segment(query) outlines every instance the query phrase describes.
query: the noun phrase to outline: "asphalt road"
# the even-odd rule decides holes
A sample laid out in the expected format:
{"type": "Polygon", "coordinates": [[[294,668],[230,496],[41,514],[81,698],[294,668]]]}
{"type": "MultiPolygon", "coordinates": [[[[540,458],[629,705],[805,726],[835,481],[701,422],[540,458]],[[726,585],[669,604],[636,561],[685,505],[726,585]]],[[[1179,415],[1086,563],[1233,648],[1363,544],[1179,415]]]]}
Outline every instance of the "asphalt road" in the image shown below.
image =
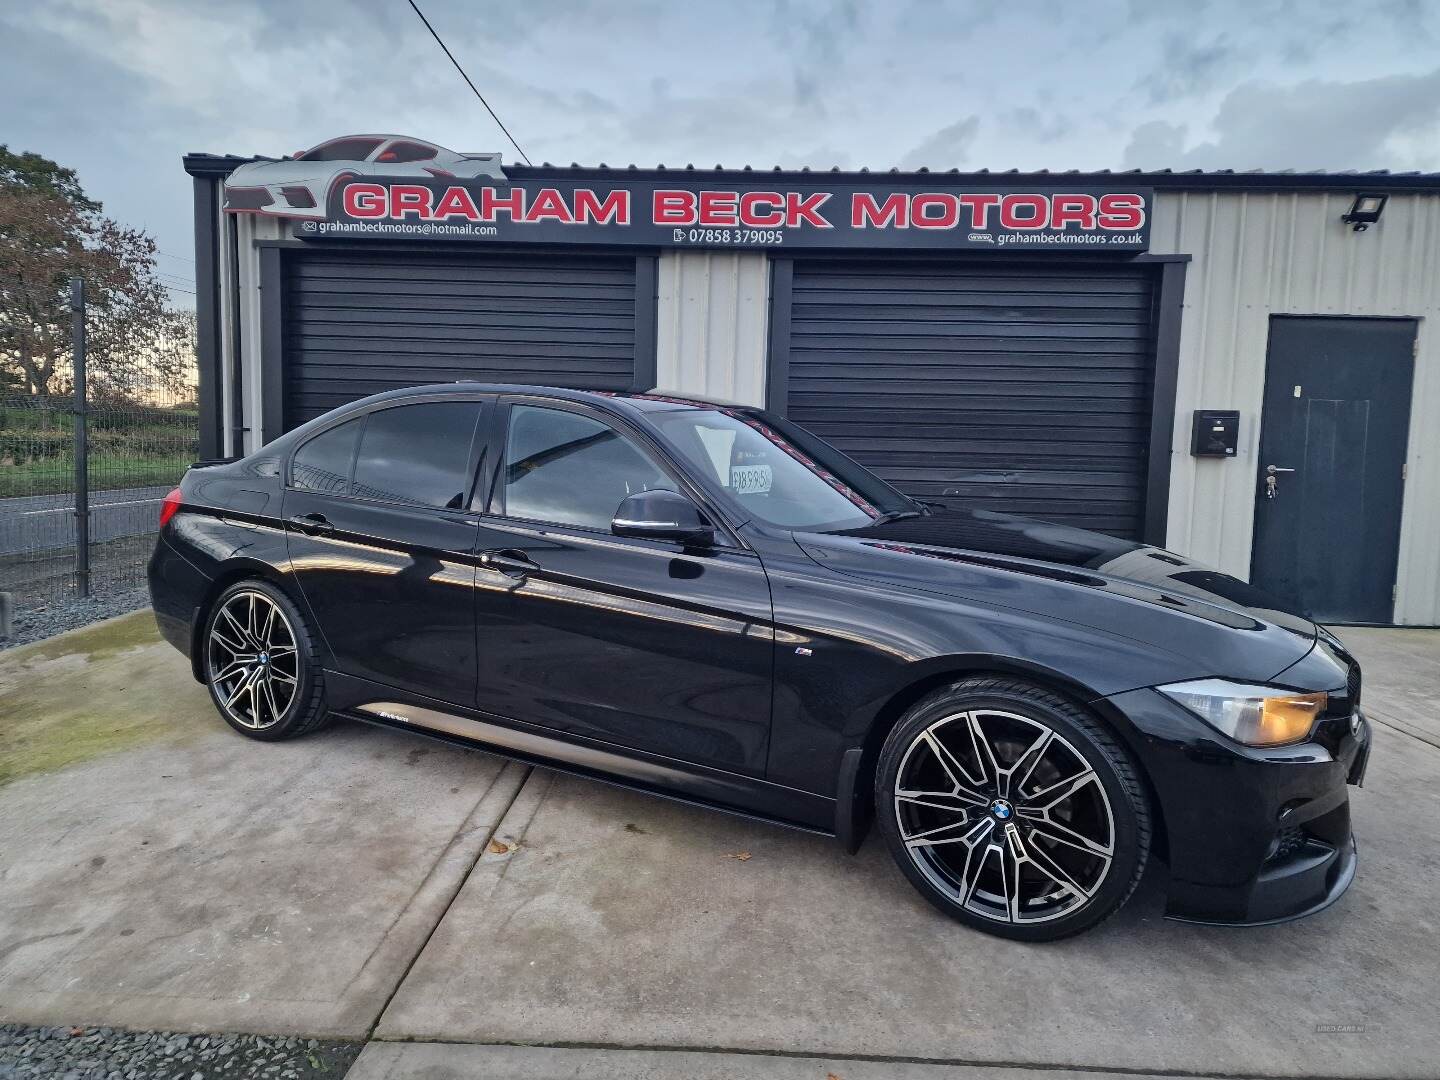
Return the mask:
{"type": "MultiPolygon", "coordinates": [[[[49,550],[73,545],[75,524],[73,494],[61,494],[0,499],[0,555],[49,550]]],[[[171,485],[160,485],[93,492],[90,497],[90,533],[92,544],[153,532],[156,527],[159,504],[171,485]]]]}

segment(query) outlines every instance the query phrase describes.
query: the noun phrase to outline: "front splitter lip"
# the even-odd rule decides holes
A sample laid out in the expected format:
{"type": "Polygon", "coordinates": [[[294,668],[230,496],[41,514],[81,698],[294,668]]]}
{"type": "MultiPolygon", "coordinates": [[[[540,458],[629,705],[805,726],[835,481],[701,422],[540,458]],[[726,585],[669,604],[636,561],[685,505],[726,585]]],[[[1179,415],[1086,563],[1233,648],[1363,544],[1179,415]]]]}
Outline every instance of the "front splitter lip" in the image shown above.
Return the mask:
{"type": "Polygon", "coordinates": [[[1316,914],[1332,906],[1345,894],[1355,878],[1358,862],[1357,845],[1352,835],[1342,853],[1340,869],[1335,881],[1328,893],[1317,902],[1306,908],[1290,914],[1262,920],[1244,921],[1213,920],[1168,914],[1164,917],[1171,921],[1198,925],[1237,928],[1249,928],[1279,925],[1303,919],[1316,914]]]}

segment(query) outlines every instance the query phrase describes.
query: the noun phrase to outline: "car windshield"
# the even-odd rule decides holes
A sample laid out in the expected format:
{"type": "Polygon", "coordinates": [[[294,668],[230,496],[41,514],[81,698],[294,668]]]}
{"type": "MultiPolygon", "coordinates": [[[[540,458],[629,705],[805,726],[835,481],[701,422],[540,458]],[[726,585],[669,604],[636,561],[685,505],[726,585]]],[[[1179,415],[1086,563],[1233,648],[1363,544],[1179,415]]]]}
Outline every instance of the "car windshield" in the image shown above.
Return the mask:
{"type": "Polygon", "coordinates": [[[805,531],[836,531],[863,527],[883,518],[923,512],[917,504],[807,433],[779,419],[735,409],[686,406],[648,414],[648,418],[693,467],[715,481],[746,515],[780,527],[805,531]]]}
{"type": "Polygon", "coordinates": [[[296,156],[294,160],[315,161],[362,161],[379,146],[383,139],[359,137],[341,139],[322,144],[296,156]]]}

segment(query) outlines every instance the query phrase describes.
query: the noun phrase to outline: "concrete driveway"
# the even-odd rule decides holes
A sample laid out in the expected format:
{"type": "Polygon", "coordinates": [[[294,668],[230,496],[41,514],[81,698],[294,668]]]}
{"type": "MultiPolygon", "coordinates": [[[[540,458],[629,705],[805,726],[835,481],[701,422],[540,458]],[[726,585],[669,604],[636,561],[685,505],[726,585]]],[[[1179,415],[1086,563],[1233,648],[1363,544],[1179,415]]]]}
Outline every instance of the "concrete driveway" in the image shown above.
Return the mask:
{"type": "Polygon", "coordinates": [[[256,744],[226,729],[180,655],[156,636],[148,610],[0,655],[0,778],[11,781],[0,789],[0,1019],[24,1022],[362,1037],[367,1033],[467,873],[526,771],[492,757],[355,725],[337,725],[318,737],[292,743],[256,744]]]}
{"type": "Polygon", "coordinates": [[[1353,796],[1362,863],[1355,886],[1337,907],[1304,922],[1259,930],[1208,929],[1164,922],[1158,869],[1119,916],[1084,937],[1051,946],[1013,945],[967,931],[938,915],[909,889],[874,836],[854,859],[829,842],[373,729],[342,725],[291,745],[252,745],[225,730],[179,657],[155,641],[139,617],[131,637],[88,651],[84,636],[0,656],[0,716],[75,699],[123,720],[124,749],[98,743],[89,760],[39,765],[0,789],[0,1018],[373,1037],[351,1077],[576,1076],[966,1077],[1107,1072],[1180,1075],[1433,1077],[1440,1054],[1440,923],[1430,905],[1440,889],[1440,736],[1433,713],[1440,682],[1440,632],[1345,632],[1370,669],[1366,695],[1380,722],[1367,788],[1353,796]],[[15,697],[26,675],[46,676],[51,704],[15,697]]]}

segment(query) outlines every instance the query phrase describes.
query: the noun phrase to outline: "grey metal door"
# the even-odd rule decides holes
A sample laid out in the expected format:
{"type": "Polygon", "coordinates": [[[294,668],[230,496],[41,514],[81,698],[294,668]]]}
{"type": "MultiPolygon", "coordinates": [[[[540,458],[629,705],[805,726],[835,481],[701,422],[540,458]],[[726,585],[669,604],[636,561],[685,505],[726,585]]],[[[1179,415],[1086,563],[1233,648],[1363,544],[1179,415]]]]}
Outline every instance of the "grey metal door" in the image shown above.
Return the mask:
{"type": "Polygon", "coordinates": [[[633,256],[489,253],[420,254],[415,252],[306,250],[289,257],[286,268],[285,355],[286,430],[344,403],[388,389],[460,380],[557,386],[597,390],[627,390],[636,386],[638,356],[653,348],[653,334],[637,320],[637,274],[642,261],[633,256]]]}
{"type": "Polygon", "coordinates": [[[1324,623],[1392,623],[1417,324],[1413,320],[1336,317],[1274,317],[1271,323],[1260,444],[1251,581],[1324,623]]]}
{"type": "Polygon", "coordinates": [[[1155,350],[1153,268],[1067,264],[1061,258],[1041,266],[796,259],[790,309],[774,315],[788,321],[788,390],[785,414],[906,492],[919,498],[1046,519],[1126,537],[1139,537],[1144,523],[1155,350]]]}

